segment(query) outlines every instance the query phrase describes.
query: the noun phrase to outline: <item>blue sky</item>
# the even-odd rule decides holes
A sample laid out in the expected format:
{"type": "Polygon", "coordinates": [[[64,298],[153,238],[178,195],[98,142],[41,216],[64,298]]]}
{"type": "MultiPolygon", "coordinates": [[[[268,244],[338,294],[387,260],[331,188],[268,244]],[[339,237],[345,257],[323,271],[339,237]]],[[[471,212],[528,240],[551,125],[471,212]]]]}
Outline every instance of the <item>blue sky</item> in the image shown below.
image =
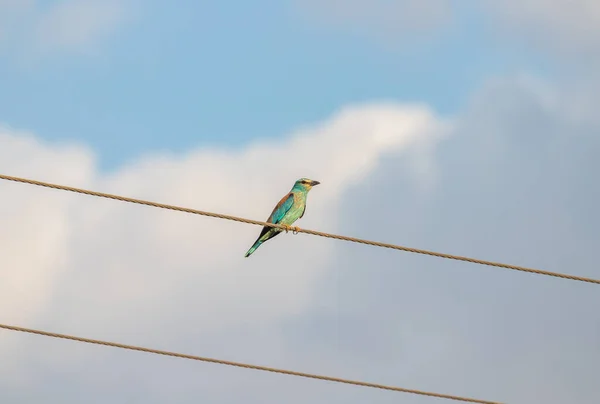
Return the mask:
{"type": "Polygon", "coordinates": [[[76,140],[91,146],[98,153],[101,166],[109,170],[148,150],[183,151],[193,146],[208,145],[239,147],[256,139],[282,136],[298,126],[324,119],[343,105],[381,100],[424,102],[434,107],[439,114],[451,114],[461,109],[471,93],[488,77],[524,71],[539,73],[548,71],[540,56],[495,39],[495,33],[486,29],[478,11],[464,6],[455,10],[457,22],[426,35],[402,30],[390,45],[340,26],[326,26],[293,3],[262,0],[257,3],[228,1],[210,2],[181,1],[176,5],[160,1],[124,2],[122,21],[116,23],[109,35],[85,44],[93,53],[63,52],[14,61],[15,51],[2,53],[0,73],[4,80],[0,94],[0,121],[15,127],[30,130],[49,140],[76,140]]]}

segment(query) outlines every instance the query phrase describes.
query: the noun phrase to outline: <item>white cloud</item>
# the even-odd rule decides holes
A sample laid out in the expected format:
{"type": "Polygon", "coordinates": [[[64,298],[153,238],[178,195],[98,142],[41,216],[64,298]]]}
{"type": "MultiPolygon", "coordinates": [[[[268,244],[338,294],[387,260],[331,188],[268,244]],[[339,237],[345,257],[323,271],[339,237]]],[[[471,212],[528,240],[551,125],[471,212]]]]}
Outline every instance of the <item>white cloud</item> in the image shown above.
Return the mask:
{"type": "Polygon", "coordinates": [[[0,43],[5,51],[15,52],[29,56],[46,56],[57,53],[73,52],[90,54],[94,52],[97,46],[105,40],[119,28],[127,20],[129,2],[113,0],[63,0],[51,2],[48,6],[33,0],[18,2],[3,0],[0,4],[0,43]]]}
{"type": "MultiPolygon", "coordinates": [[[[346,369],[366,369],[362,377],[507,402],[597,403],[600,398],[594,376],[600,371],[599,322],[589,321],[600,301],[596,286],[408,254],[401,255],[342,245],[336,250],[337,264],[323,290],[336,291],[332,296],[321,296],[329,309],[305,317],[305,331],[296,337],[298,342],[319,330],[320,341],[308,340],[301,353],[317,352],[311,359],[321,356],[324,363],[344,356],[346,369]],[[343,353],[327,354],[331,348],[341,349],[343,353]]],[[[592,277],[600,278],[595,253],[598,239],[600,188],[595,178],[600,166],[596,157],[600,149],[600,122],[575,118],[567,110],[569,101],[556,96],[560,91],[526,78],[495,80],[478,93],[469,107],[455,119],[453,134],[437,145],[434,160],[440,175],[431,196],[423,199],[402,177],[404,161],[388,159],[370,179],[368,190],[351,202],[341,214],[354,220],[342,223],[341,232],[442,251],[592,277]],[[360,215],[365,211],[379,214],[360,215]]]]}
{"type": "Polygon", "coordinates": [[[595,0],[558,0],[554,1],[536,0],[514,0],[500,1],[488,0],[484,3],[491,18],[495,20],[501,31],[506,34],[512,35],[516,32],[533,41],[535,44],[569,53],[573,55],[583,52],[587,54],[591,52],[597,55],[600,50],[600,3],[595,0]]]}
{"type": "MultiPolygon", "coordinates": [[[[7,248],[0,257],[0,303],[0,321],[152,345],[176,344],[184,339],[205,337],[244,325],[260,329],[282,319],[300,314],[311,306],[312,286],[331,258],[332,242],[301,235],[283,235],[266,243],[250,258],[242,257],[260,231],[259,227],[124,204],[3,182],[0,189],[6,200],[0,215],[0,240],[7,248]]],[[[266,220],[273,206],[298,177],[307,176],[323,182],[310,193],[307,213],[298,225],[330,231],[337,229],[337,213],[345,191],[363,182],[385,154],[432,141],[438,122],[425,108],[378,105],[346,109],[325,124],[308,128],[277,144],[256,143],[241,151],[199,149],[182,156],[149,155],[107,176],[95,171],[92,153],[82,148],[44,145],[32,137],[6,129],[1,133],[0,172],[128,195],[207,210],[266,220]]],[[[0,367],[14,378],[26,375],[29,370],[14,371],[15,362],[3,360],[0,367]]],[[[72,364],[59,349],[61,360],[60,368],[68,368],[72,364]]],[[[5,354],[20,357],[22,351],[4,346],[5,354]]],[[[50,351],[48,364],[58,358],[50,351]]]]}
{"type": "MultiPolygon", "coordinates": [[[[600,370],[599,323],[592,320],[600,301],[595,286],[299,235],[283,235],[267,243],[248,260],[242,256],[259,231],[257,227],[0,182],[4,208],[0,212],[0,245],[11,245],[0,256],[0,319],[22,325],[235,360],[507,402],[598,403],[596,376],[600,370]]],[[[92,154],[84,148],[46,145],[6,129],[1,140],[0,171],[252,218],[264,218],[296,177],[309,176],[324,182],[310,193],[307,213],[299,226],[599,278],[595,254],[598,239],[600,191],[597,182],[600,123],[582,113],[574,116],[558,90],[528,78],[493,81],[475,96],[471,106],[447,125],[425,108],[389,104],[347,108],[324,124],[308,127],[277,143],[259,142],[239,151],[203,148],[184,155],[148,155],[109,175],[95,171],[92,154]],[[414,161],[417,151],[429,160],[425,169],[414,161]],[[433,184],[424,191],[419,185],[422,173],[433,184]],[[452,132],[440,142],[439,133],[452,132]]],[[[117,402],[219,402],[224,403],[397,402],[399,395],[176,360],[1,332],[3,338],[0,386],[0,401],[32,403],[48,397],[65,402],[80,402],[83,396],[99,403],[118,396],[117,402]]],[[[426,403],[432,400],[403,394],[406,403],[426,403]]]]}
{"type": "MultiPolygon", "coordinates": [[[[435,36],[439,38],[447,27],[456,22],[455,27],[472,27],[471,19],[475,16],[482,20],[482,26],[491,28],[504,39],[517,40],[559,56],[576,59],[577,64],[584,62],[599,62],[600,48],[600,2],[593,0],[558,0],[554,1],[538,0],[510,0],[502,1],[492,0],[459,2],[451,0],[400,0],[396,1],[378,0],[374,1],[358,0],[345,1],[335,0],[311,1],[294,1],[296,9],[313,21],[352,33],[375,38],[383,44],[394,45],[408,42],[412,43],[435,36]]],[[[595,63],[594,70],[599,66],[595,63]]]]}

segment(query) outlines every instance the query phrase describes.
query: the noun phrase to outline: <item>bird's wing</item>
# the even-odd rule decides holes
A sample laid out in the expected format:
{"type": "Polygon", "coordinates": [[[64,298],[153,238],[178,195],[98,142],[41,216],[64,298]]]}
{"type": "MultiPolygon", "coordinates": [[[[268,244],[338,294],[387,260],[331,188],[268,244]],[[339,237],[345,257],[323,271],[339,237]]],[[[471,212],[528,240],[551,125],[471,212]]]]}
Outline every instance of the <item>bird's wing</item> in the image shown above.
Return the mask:
{"type": "Polygon", "coordinates": [[[283,197],[275,207],[273,211],[267,221],[267,222],[276,224],[279,223],[292,206],[294,202],[294,196],[292,192],[283,197]]]}
{"type": "MultiPolygon", "coordinates": [[[[294,202],[294,196],[291,192],[283,197],[275,207],[273,211],[267,220],[268,223],[272,223],[276,224],[279,223],[292,206],[294,202]]],[[[272,229],[272,227],[264,226],[258,238],[259,239],[272,229]]],[[[274,232],[271,237],[273,237],[279,234],[278,232],[274,232]]]]}

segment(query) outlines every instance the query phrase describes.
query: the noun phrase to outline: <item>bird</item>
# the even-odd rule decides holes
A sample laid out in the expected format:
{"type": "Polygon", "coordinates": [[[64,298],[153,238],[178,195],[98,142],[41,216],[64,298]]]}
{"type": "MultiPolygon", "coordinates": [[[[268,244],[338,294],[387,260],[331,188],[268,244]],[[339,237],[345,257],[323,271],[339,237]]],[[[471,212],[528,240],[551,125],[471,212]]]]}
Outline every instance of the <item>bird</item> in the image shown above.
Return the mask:
{"type": "MultiPolygon", "coordinates": [[[[308,192],[315,186],[320,184],[320,182],[306,178],[301,178],[296,181],[288,194],[283,197],[275,207],[267,220],[267,223],[279,224],[286,227],[286,233],[288,230],[297,231],[297,227],[290,226],[297,220],[303,217],[306,210],[306,201],[308,192]]],[[[260,234],[250,249],[246,252],[245,257],[248,257],[265,242],[281,233],[283,229],[266,226],[264,226],[260,234]]]]}

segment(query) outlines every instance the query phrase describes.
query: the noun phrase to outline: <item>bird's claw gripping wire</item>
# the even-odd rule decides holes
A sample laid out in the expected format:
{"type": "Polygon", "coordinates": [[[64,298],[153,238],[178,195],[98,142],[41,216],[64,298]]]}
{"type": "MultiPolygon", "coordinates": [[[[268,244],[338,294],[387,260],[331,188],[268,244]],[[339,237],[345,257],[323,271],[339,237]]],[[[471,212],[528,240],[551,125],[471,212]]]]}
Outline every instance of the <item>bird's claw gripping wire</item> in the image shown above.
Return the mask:
{"type": "Polygon", "coordinates": [[[292,234],[297,235],[299,231],[299,228],[294,226],[283,225],[284,227],[285,232],[288,233],[288,231],[292,231],[292,234]]]}

